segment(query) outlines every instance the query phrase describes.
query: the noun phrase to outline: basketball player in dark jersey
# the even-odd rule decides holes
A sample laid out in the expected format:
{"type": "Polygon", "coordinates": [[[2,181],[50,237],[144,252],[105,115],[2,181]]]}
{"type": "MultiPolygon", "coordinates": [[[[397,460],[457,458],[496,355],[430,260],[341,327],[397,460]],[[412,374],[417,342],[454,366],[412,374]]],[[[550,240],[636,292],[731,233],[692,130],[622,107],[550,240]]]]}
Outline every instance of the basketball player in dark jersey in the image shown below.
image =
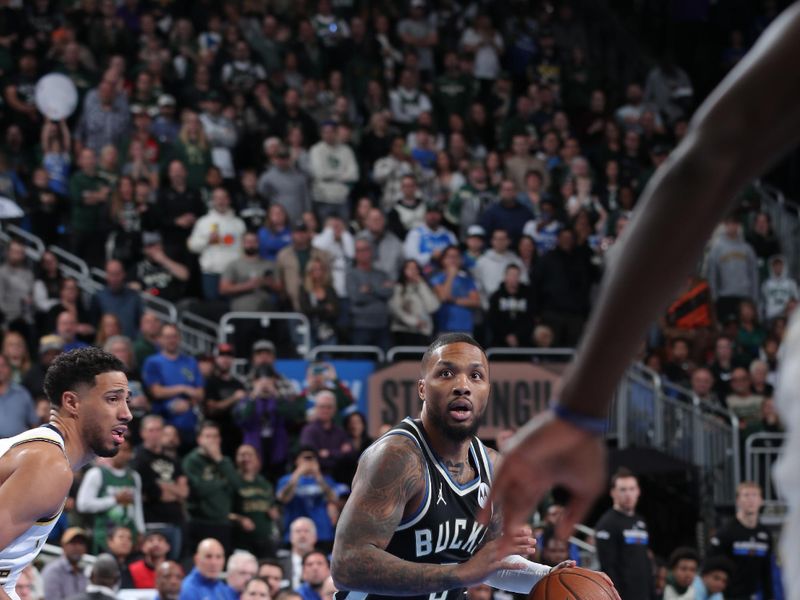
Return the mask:
{"type": "MultiPolygon", "coordinates": [[[[337,600],[386,599],[407,596],[430,600],[463,598],[466,587],[481,582],[510,591],[527,592],[552,569],[515,556],[500,555],[495,537],[499,532],[499,517],[494,514],[488,528],[477,522],[476,515],[487,502],[497,453],[485,447],[475,436],[490,393],[488,361],[482,348],[466,334],[447,334],[437,339],[424,354],[418,392],[423,404],[420,420],[407,419],[381,438],[362,455],[353,483],[352,492],[339,520],[333,551],[332,575],[338,589],[337,600]]],[[[532,553],[535,542],[526,525],[515,530],[508,555],[532,553]]],[[[556,568],[575,565],[569,560],[556,568]]]]}
{"type": "MultiPolygon", "coordinates": [[[[739,190],[800,142],[800,78],[796,73],[800,52],[800,3],[795,2],[767,28],[751,51],[732,70],[696,112],[687,135],[646,187],[634,216],[617,245],[598,300],[571,369],[561,389],[557,408],[536,417],[513,438],[496,477],[491,498],[503,513],[506,532],[525,521],[543,495],[554,485],[564,485],[573,497],[559,524],[559,535],[565,534],[586,514],[605,483],[605,448],[602,435],[612,394],[648,327],[695,265],[710,234],[730,206],[739,190]]],[[[782,537],[785,579],[790,600],[800,600],[800,344],[800,311],[796,311],[785,337],[776,398],[789,434],[784,455],[775,472],[791,512],[782,537]]]]}

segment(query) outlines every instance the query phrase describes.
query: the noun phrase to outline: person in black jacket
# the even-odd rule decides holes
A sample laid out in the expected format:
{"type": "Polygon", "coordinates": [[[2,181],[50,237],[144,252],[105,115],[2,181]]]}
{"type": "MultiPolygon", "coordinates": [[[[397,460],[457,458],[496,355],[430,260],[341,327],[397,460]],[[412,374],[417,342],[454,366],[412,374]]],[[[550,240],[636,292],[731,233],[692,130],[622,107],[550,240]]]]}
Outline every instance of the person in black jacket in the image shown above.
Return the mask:
{"type": "Polygon", "coordinates": [[[582,253],[575,251],[575,234],[570,228],[564,228],[558,233],[557,246],[540,260],[535,273],[534,289],[536,297],[536,312],[543,324],[550,326],[556,336],[554,345],[564,347],[574,347],[579,339],[584,323],[589,311],[589,296],[593,277],[591,264],[582,253]]]}
{"type": "Polygon", "coordinates": [[[761,487],[756,482],[746,481],[739,484],[736,494],[736,516],[732,521],[722,528],[710,540],[709,555],[723,555],[731,559],[735,566],[725,593],[726,600],[748,600],[760,592],[760,599],[769,600],[774,599],[774,593],[771,576],[773,546],[772,537],[768,529],[759,522],[759,515],[763,502],[761,487]]]}
{"type": "Polygon", "coordinates": [[[601,568],[611,579],[616,587],[622,600],[649,600],[654,598],[653,571],[651,561],[648,555],[649,536],[646,523],[635,511],[640,494],[638,480],[630,470],[621,467],[612,477],[610,494],[613,501],[613,507],[602,516],[595,526],[597,550],[601,568]]]}
{"type": "Polygon", "coordinates": [[[530,287],[520,282],[521,274],[520,268],[514,264],[510,264],[506,267],[504,279],[497,291],[490,297],[488,319],[492,346],[515,347],[526,346],[530,344],[534,322],[533,315],[533,304],[530,287]]]}

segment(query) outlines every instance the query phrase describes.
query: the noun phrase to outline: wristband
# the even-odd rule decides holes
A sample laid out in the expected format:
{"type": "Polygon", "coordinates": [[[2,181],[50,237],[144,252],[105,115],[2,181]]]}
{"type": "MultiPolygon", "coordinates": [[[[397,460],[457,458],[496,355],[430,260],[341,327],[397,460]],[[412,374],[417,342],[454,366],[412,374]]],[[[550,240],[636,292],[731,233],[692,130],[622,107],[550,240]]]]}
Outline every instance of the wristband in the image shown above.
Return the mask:
{"type": "Polygon", "coordinates": [[[556,416],[562,420],[567,422],[582,430],[597,436],[601,436],[606,434],[608,430],[608,419],[605,417],[594,417],[577,413],[561,404],[556,404],[553,409],[556,416]]]}

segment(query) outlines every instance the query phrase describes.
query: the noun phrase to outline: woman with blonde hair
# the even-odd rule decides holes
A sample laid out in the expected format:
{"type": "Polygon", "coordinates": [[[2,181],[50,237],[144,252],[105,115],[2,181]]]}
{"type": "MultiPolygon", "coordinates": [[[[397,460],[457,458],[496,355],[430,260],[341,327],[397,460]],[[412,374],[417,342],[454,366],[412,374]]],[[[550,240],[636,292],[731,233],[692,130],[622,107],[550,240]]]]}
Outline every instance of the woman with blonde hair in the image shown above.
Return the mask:
{"type": "Polygon", "coordinates": [[[120,322],[117,316],[111,313],[106,313],[102,315],[97,328],[97,332],[94,345],[102,348],[111,337],[115,336],[119,336],[122,334],[122,330],[120,322]]]}
{"type": "Polygon", "coordinates": [[[332,285],[331,273],[327,264],[318,258],[311,258],[306,266],[303,285],[300,291],[300,305],[302,312],[310,319],[313,345],[338,343],[335,326],[338,317],[339,307],[338,297],[332,285]]]}
{"type": "Polygon", "coordinates": [[[30,369],[32,365],[27,343],[24,337],[16,331],[7,331],[3,339],[2,348],[2,354],[8,362],[12,370],[12,382],[20,384],[25,375],[30,369]]]}
{"type": "Polygon", "coordinates": [[[196,112],[186,111],[183,117],[182,126],[174,145],[174,158],[183,163],[187,171],[186,185],[190,188],[200,189],[205,182],[206,173],[212,164],[210,146],[201,122],[196,112]]]}

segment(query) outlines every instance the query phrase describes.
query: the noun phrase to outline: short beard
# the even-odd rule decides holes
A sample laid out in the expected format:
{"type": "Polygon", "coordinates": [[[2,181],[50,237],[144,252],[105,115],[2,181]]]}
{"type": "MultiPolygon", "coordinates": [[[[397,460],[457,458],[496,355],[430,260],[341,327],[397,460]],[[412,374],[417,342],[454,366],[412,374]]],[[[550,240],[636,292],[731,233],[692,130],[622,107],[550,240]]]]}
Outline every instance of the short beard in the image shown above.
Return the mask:
{"type": "Polygon", "coordinates": [[[110,448],[104,445],[101,432],[93,423],[88,428],[84,430],[84,439],[87,440],[89,448],[96,456],[104,458],[110,458],[116,456],[119,450],[119,446],[112,445],[110,448]]]}
{"type": "Polygon", "coordinates": [[[442,416],[435,411],[431,410],[429,415],[433,424],[448,440],[459,443],[470,439],[476,435],[480,426],[479,418],[474,418],[472,424],[462,427],[454,426],[446,422],[442,416]]]}

